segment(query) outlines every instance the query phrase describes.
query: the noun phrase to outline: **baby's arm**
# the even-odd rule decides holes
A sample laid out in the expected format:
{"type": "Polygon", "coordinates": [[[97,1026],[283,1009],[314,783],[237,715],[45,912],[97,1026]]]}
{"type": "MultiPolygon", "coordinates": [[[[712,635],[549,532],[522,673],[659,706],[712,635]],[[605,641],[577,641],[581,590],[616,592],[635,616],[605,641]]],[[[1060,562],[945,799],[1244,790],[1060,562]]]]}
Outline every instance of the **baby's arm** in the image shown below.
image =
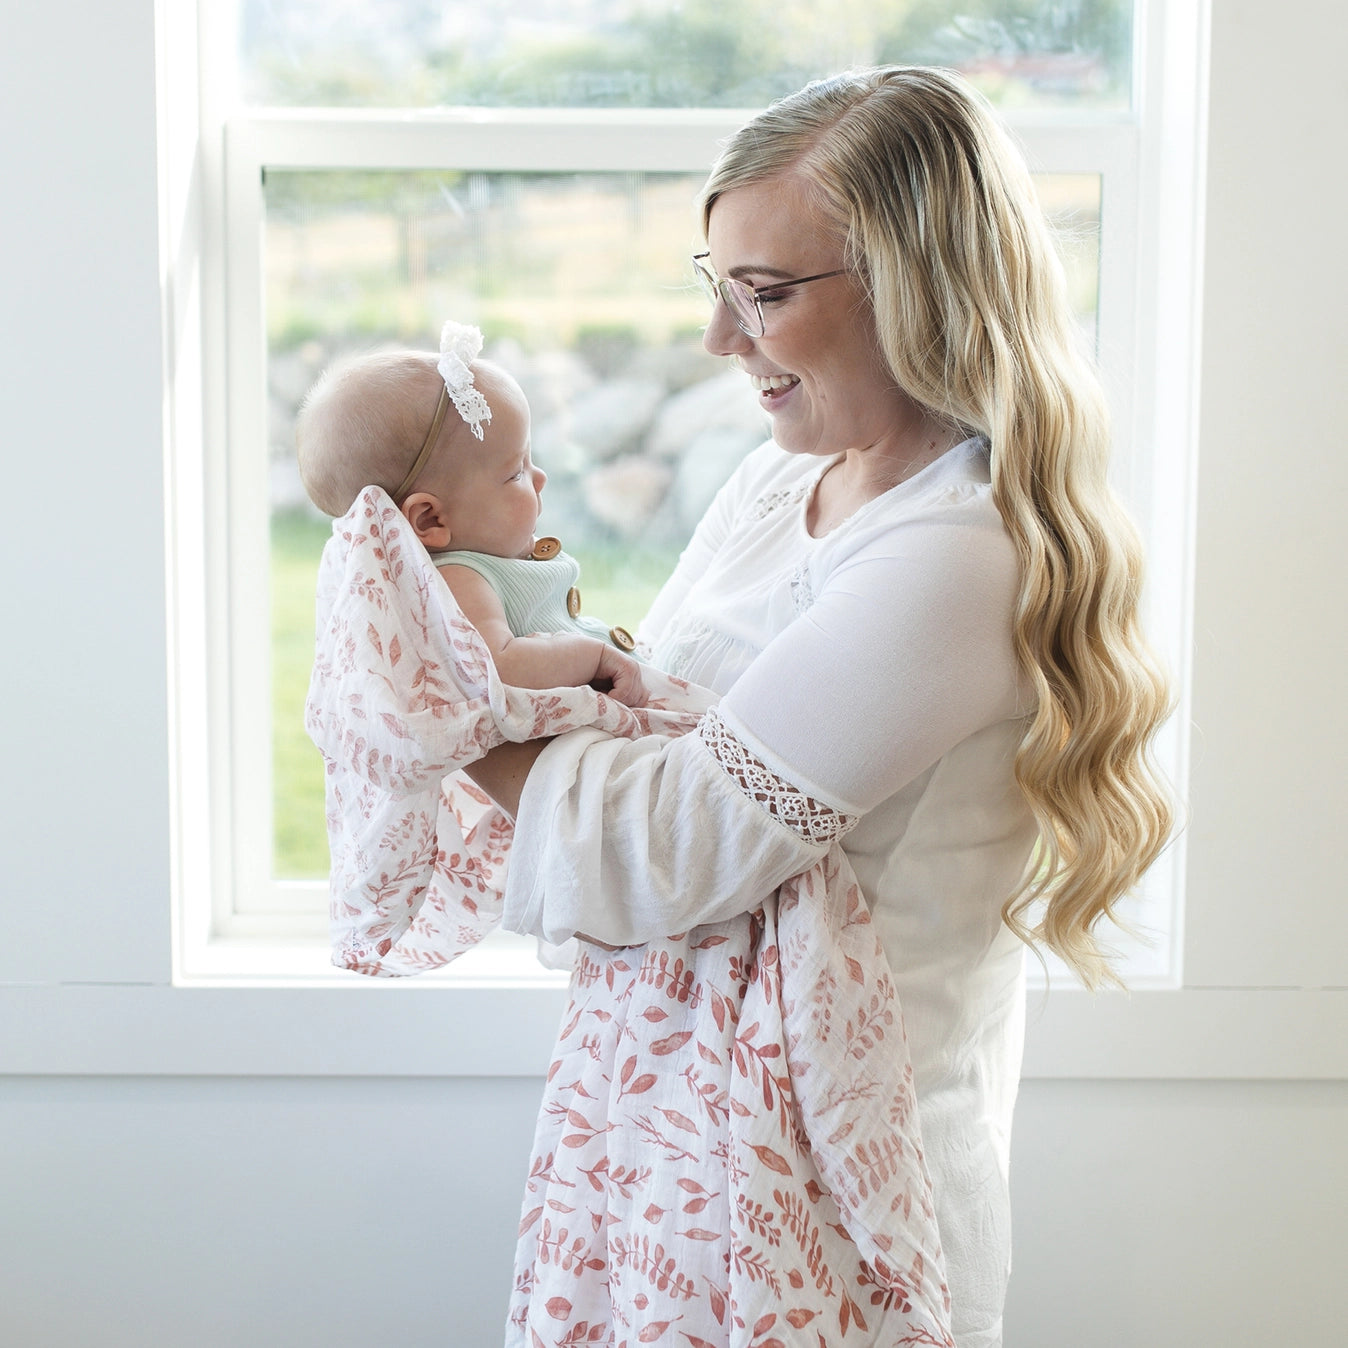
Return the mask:
{"type": "Polygon", "coordinates": [[[578,634],[564,633],[519,637],[511,632],[499,597],[484,577],[471,568],[450,563],[438,568],[465,617],[473,624],[488,646],[501,681],[515,687],[537,689],[611,682],[611,695],[629,706],[641,706],[646,699],[639,664],[600,640],[578,634]]]}

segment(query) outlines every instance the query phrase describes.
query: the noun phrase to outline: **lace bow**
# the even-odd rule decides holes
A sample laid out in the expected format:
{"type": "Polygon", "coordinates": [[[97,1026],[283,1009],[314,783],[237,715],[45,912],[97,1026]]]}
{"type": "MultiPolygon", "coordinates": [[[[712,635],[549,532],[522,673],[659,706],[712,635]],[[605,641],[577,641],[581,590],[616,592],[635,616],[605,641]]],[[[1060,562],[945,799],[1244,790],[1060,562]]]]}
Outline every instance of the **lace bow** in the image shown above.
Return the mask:
{"type": "Polygon", "coordinates": [[[443,326],[440,341],[440,356],[437,367],[456,410],[477,439],[482,440],[484,436],[482,424],[491,420],[491,410],[483,394],[475,387],[471,363],[482,350],[483,337],[479,328],[449,320],[443,326]]]}

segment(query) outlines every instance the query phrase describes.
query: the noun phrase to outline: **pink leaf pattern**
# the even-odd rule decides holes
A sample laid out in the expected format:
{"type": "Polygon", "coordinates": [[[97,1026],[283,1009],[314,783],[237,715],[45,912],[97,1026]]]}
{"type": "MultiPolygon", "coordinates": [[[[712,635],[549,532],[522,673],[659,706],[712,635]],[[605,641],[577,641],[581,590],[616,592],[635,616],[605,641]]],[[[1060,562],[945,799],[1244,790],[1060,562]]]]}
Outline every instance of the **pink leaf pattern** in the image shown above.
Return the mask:
{"type": "MultiPolygon", "coordinates": [[[[922,1148],[903,1019],[891,976],[846,857],[835,842],[816,867],[790,880],[750,915],[629,950],[581,949],[545,1090],[520,1221],[506,1348],[582,1344],[757,1348],[803,1343],[952,1345],[942,1254],[922,1148]]],[[[536,692],[502,686],[484,646],[387,495],[369,487],[335,528],[320,567],[316,653],[305,724],[326,760],[334,962],[368,976],[405,976],[443,965],[477,944],[500,920],[512,824],[460,771],[498,743],[593,726],[619,736],[677,736],[696,728],[711,695],[649,669],[650,706],[633,710],[587,688],[536,692]]]]}

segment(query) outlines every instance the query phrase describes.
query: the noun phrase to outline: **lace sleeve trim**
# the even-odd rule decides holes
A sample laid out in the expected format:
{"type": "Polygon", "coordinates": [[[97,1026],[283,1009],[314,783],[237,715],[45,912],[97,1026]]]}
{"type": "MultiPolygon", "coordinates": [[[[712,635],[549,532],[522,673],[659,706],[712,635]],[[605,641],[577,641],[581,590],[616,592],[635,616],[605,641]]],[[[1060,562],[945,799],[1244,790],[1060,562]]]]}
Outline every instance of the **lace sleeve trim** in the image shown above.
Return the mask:
{"type": "Polygon", "coordinates": [[[745,794],[768,813],[809,842],[827,844],[839,839],[856,825],[860,816],[841,813],[807,795],[775,774],[728,730],[715,711],[711,709],[701,718],[698,727],[700,737],[720,766],[745,794]]]}

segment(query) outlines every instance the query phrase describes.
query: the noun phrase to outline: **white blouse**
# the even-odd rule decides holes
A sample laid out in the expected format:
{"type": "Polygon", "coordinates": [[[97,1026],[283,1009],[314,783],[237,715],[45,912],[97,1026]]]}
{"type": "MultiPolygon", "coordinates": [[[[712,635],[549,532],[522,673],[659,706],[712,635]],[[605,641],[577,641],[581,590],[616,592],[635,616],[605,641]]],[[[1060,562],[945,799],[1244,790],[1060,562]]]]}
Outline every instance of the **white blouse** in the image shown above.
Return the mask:
{"type": "Polygon", "coordinates": [[[1011,634],[1018,570],[1013,547],[991,498],[986,446],[972,439],[866,505],[821,539],[809,536],[804,513],[814,486],[831,461],[785,453],[770,442],[751,455],[717,496],[639,634],[655,665],[721,694],[716,733],[629,743],[589,730],[562,736],[547,747],[528,778],[518,816],[502,925],[557,943],[578,932],[611,944],[632,944],[745,912],[821,855],[833,834],[800,828],[801,808],[852,824],[842,843],[864,891],[903,1004],[928,1167],[931,1173],[960,1348],[997,1345],[1011,1248],[1007,1175],[1011,1114],[1019,1074],[1023,1026],[1023,951],[999,917],[1028,860],[1036,830],[1012,773],[1029,701],[1018,684],[1011,634]],[[743,748],[770,771],[750,782],[739,769],[743,748]]]}

